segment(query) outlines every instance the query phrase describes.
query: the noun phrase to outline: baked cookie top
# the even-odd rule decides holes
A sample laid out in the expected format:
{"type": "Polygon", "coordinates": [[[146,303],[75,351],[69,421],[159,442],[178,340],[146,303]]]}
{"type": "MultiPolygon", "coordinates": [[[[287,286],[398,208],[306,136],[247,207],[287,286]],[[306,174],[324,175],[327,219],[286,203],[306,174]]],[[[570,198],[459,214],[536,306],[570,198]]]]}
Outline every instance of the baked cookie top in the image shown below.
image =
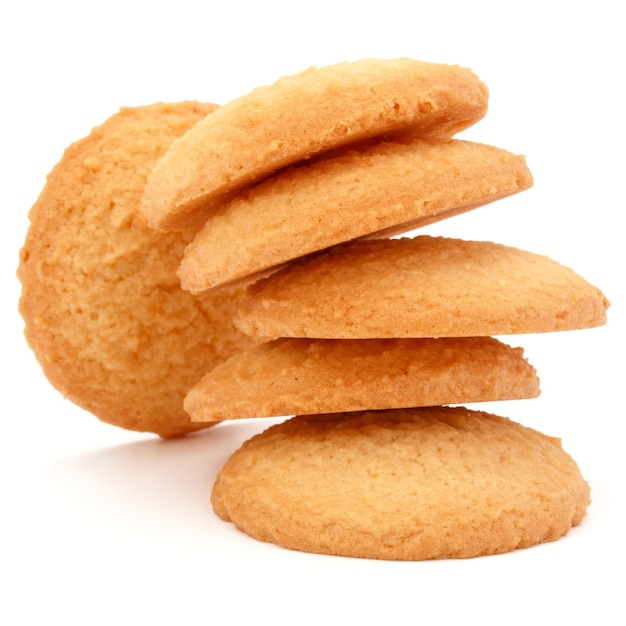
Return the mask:
{"type": "Polygon", "coordinates": [[[48,177],[45,187],[30,213],[30,223],[17,272],[23,286],[19,307],[25,322],[25,335],[50,382],[65,396],[103,420],[125,428],[173,436],[197,429],[183,409],[183,398],[191,386],[212,367],[253,342],[234,328],[232,317],[244,290],[240,286],[195,298],[180,289],[176,271],[190,236],[182,233],[163,234],[149,229],[138,207],[147,176],[158,159],[174,139],[215,109],[215,105],[186,102],[124,109],[93,130],[89,136],[69,146],[48,177]]]}
{"type": "Polygon", "coordinates": [[[235,198],[209,217],[186,250],[179,272],[183,288],[194,293],[258,273],[296,258],[345,241],[372,234],[396,234],[476,207],[526,189],[532,185],[532,178],[523,158],[491,146],[456,140],[406,138],[399,140],[366,145],[342,151],[284,171],[235,198]]]}
{"type": "Polygon", "coordinates": [[[568,268],[547,257],[495,243],[425,236],[412,238],[360,241],[343,244],[291,264],[250,286],[235,321],[239,328],[249,334],[273,337],[339,338],[430,337],[486,336],[571,330],[597,326],[605,323],[609,303],[601,291],[568,268]]]}
{"type": "Polygon", "coordinates": [[[346,414],[297,417],[275,426],[247,441],[226,463],[213,486],[212,501],[216,514],[255,538],[299,551],[378,559],[411,560],[472,557],[500,553],[559,539],[582,520],[589,502],[589,488],[573,459],[562,449],[560,441],[498,416],[463,408],[435,407],[346,414]]]}
{"type": "Polygon", "coordinates": [[[228,103],[217,112],[200,122],[172,145],[150,176],[142,203],[143,211],[151,226],[162,229],[181,229],[201,226],[207,215],[234,192],[265,177],[279,169],[325,151],[368,138],[412,130],[427,136],[450,136],[481,119],[486,114],[488,95],[486,87],[470,70],[456,66],[430,63],[403,58],[390,60],[369,59],[309,69],[301,73],[284,77],[270,85],[259,87],[248,94],[228,103]]]}
{"type": "Polygon", "coordinates": [[[194,420],[208,422],[228,419],[426,406],[537,397],[540,384],[535,370],[525,359],[521,348],[513,348],[492,338],[332,340],[282,339],[271,341],[235,355],[209,372],[187,395],[184,406],[194,420]]]}

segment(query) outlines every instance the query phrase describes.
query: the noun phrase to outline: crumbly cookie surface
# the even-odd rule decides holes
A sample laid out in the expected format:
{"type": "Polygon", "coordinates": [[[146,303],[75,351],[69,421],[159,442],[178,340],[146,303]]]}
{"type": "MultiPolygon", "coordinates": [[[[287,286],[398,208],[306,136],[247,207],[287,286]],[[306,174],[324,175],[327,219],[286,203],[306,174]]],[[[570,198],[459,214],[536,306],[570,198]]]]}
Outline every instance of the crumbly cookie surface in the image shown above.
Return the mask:
{"type": "Polygon", "coordinates": [[[215,105],[189,102],[123,109],[84,138],[70,146],[49,175],[45,187],[30,213],[30,225],[21,254],[18,275],[22,284],[20,310],[25,322],[25,335],[50,382],[68,398],[105,421],[130,429],[173,436],[197,429],[183,409],[184,394],[209,369],[252,342],[233,327],[232,318],[243,291],[240,287],[196,298],[181,289],[175,272],[191,235],[187,233],[164,234],[150,230],[138,206],[148,174],[169,145],[197,121],[216,109],[215,105]]]}
{"type": "Polygon", "coordinates": [[[481,119],[486,114],[488,95],[486,87],[470,70],[456,66],[423,62],[410,59],[369,59],[317,68],[282,78],[271,85],[259,87],[250,93],[226,104],[216,113],[204,119],[173,144],[150,177],[142,203],[144,213],[152,226],[166,230],[201,226],[208,214],[233,193],[279,169],[330,149],[372,137],[406,131],[410,128],[426,136],[450,136],[481,119]]]}
{"type": "Polygon", "coordinates": [[[609,304],[602,292],[570,269],[547,257],[495,243],[425,236],[410,238],[350,242],[298,261],[250,286],[235,321],[244,332],[270,337],[347,338],[488,336],[570,330],[598,326],[605,323],[609,304]]]}
{"type": "Polygon", "coordinates": [[[258,273],[296,258],[345,241],[386,231],[395,234],[469,210],[528,188],[533,184],[524,158],[492,146],[457,140],[425,140],[418,138],[406,138],[347,150],[290,169],[266,180],[246,193],[239,195],[209,217],[186,250],[179,272],[183,288],[194,293],[258,273]]]}
{"type": "Polygon", "coordinates": [[[573,459],[562,449],[560,441],[501,417],[462,408],[436,408],[297,417],[269,429],[245,443],[224,465],[211,492],[215,513],[253,537],[294,550],[374,559],[411,560],[472,557],[501,553],[558,539],[583,520],[589,501],[589,488],[573,459]]]}
{"type": "Polygon", "coordinates": [[[216,421],[228,419],[426,406],[537,397],[540,384],[535,370],[524,357],[522,348],[513,348],[493,338],[452,338],[446,339],[329,340],[281,339],[265,343],[235,355],[209,372],[186,396],[185,407],[194,421],[216,421]]]}

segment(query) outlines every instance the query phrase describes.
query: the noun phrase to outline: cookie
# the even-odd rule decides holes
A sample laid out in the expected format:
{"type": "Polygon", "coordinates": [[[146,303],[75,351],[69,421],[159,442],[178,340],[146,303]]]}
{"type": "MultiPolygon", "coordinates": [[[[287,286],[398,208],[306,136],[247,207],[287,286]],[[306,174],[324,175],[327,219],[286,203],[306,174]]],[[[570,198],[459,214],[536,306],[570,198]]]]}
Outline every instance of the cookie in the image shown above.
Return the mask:
{"type": "Polygon", "coordinates": [[[560,441],[501,417],[463,408],[437,407],[315,416],[300,416],[273,427],[247,441],[224,465],[212,489],[212,504],[217,515],[254,538],[298,551],[374,559],[413,560],[473,557],[507,552],[558,539],[583,520],[589,501],[589,488],[573,459],[562,449],[560,441]]]}
{"type": "Polygon", "coordinates": [[[407,137],[404,141],[376,143],[348,150],[288,170],[265,181],[248,192],[241,194],[209,217],[186,250],[179,272],[183,288],[193,293],[253,275],[301,256],[356,238],[373,234],[396,234],[476,207],[528,188],[533,184],[524,158],[491,146],[456,140],[425,140],[407,137]]]}
{"type": "Polygon", "coordinates": [[[183,398],[191,386],[210,369],[239,350],[256,343],[235,329],[232,318],[244,291],[239,287],[196,298],[181,289],[175,272],[191,236],[184,233],[164,234],[150,230],[138,207],[149,171],[174,139],[215,109],[215,105],[187,102],[124,109],[68,148],[49,176],[41,194],[30,212],[30,224],[21,254],[18,275],[23,287],[19,307],[25,322],[25,336],[49,380],[65,396],[104,421],[132,430],[152,432],[168,438],[198,429],[183,409],[183,398]]]}
{"type": "Polygon", "coordinates": [[[239,328],[248,334],[272,337],[345,338],[378,338],[487,336],[571,330],[597,326],[605,323],[609,304],[602,292],[571,270],[544,256],[494,243],[425,236],[410,238],[350,242],[292,264],[250,286],[235,320],[239,328]]]}
{"type": "Polygon", "coordinates": [[[535,369],[524,359],[521,347],[514,349],[492,338],[452,338],[446,339],[318,340],[298,339],[281,339],[269,342],[235,355],[209,372],[187,395],[184,406],[194,420],[209,422],[230,419],[397,408],[528,398],[539,396],[539,383],[535,369]]]}
{"type": "Polygon", "coordinates": [[[323,67],[284,77],[271,85],[260,87],[248,94],[230,102],[197,124],[174,144],[157,165],[149,180],[141,206],[151,226],[166,230],[200,227],[210,213],[234,193],[282,168],[328,150],[373,137],[412,130],[426,136],[451,136],[481,119],[486,114],[488,95],[486,87],[470,70],[456,66],[429,63],[408,59],[379,60],[369,59],[323,67]]]}

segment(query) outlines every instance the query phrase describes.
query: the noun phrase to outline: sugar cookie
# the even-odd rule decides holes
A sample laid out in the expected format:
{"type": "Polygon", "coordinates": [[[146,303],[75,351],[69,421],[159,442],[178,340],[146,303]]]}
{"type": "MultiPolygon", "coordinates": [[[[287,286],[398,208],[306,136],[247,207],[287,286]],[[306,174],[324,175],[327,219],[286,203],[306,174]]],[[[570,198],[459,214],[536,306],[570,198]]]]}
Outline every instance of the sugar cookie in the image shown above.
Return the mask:
{"type": "Polygon", "coordinates": [[[196,298],[180,289],[176,271],[190,234],[163,234],[149,229],[138,207],[148,173],[173,140],[217,107],[209,104],[179,103],[123,109],[86,137],[70,146],[47,179],[46,185],[30,213],[30,225],[21,254],[18,275],[22,283],[20,310],[25,321],[25,335],[50,382],[67,397],[102,420],[129,429],[173,436],[197,429],[183,409],[183,398],[190,387],[208,370],[238,350],[254,344],[233,327],[232,317],[243,292],[239,287],[196,298]]]}
{"type": "Polygon", "coordinates": [[[427,140],[407,138],[403,141],[377,143],[346,151],[290,169],[265,181],[247,193],[241,194],[210,216],[186,250],[179,272],[183,288],[194,293],[258,273],[298,257],[353,239],[374,234],[396,234],[469,210],[528,188],[532,185],[532,178],[524,158],[494,147],[460,140],[427,140]]]}
{"type": "Polygon", "coordinates": [[[251,285],[235,321],[243,332],[270,337],[349,338],[486,336],[570,330],[605,324],[608,301],[601,292],[570,269],[544,256],[494,243],[424,236],[414,238],[362,241],[341,245],[300,261],[295,261],[280,271],[251,285]]]}
{"type": "Polygon", "coordinates": [[[589,488],[573,459],[562,449],[560,441],[498,416],[461,408],[438,407],[434,408],[298,417],[272,427],[248,441],[227,461],[214,484],[211,501],[217,514],[254,538],[299,551],[378,559],[411,560],[472,557],[500,553],[558,539],[583,520],[589,501],[589,488]]]}
{"type": "Polygon", "coordinates": [[[527,398],[539,396],[539,383],[535,370],[523,357],[522,348],[513,348],[492,338],[331,340],[283,339],[268,342],[239,353],[213,369],[190,391],[185,400],[185,407],[195,421],[217,421],[227,419],[412,407],[527,398]]]}
{"type": "Polygon", "coordinates": [[[368,138],[412,130],[427,136],[450,136],[481,119],[486,114],[488,95],[486,87],[470,70],[456,66],[423,62],[410,59],[368,59],[311,69],[298,74],[287,76],[228,103],[214,114],[205,118],[171,146],[150,176],[141,207],[151,226],[163,229],[182,229],[201,226],[207,215],[233,193],[284,167],[328,150],[368,138]]]}

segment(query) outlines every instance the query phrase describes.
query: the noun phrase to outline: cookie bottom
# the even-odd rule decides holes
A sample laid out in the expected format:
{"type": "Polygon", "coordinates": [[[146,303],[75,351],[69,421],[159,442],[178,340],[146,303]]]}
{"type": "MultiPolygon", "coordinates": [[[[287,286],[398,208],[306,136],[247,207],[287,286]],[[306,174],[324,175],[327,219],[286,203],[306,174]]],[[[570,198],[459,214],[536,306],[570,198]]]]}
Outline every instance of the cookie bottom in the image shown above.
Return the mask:
{"type": "Polygon", "coordinates": [[[213,486],[212,505],[218,516],[255,538],[297,551],[373,559],[402,560],[465,558],[501,553],[559,539],[582,520],[590,500],[589,488],[573,459],[562,449],[560,441],[498,416],[459,407],[438,407],[296,417],[274,426],[246,442],[226,463],[213,486]]]}

